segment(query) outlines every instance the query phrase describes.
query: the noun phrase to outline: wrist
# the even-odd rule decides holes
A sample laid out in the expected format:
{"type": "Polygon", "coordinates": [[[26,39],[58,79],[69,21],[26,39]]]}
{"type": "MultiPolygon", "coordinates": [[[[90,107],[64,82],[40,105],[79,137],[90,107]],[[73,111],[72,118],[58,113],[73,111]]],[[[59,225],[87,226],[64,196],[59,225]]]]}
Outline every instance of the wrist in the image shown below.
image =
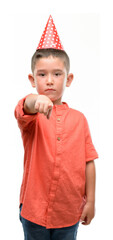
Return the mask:
{"type": "Polygon", "coordinates": [[[25,100],[24,105],[24,109],[25,113],[30,114],[38,112],[35,110],[35,104],[38,97],[38,94],[30,94],[25,100]]]}
{"type": "Polygon", "coordinates": [[[95,200],[93,199],[89,199],[87,198],[86,202],[89,203],[95,203],[95,200]]]}

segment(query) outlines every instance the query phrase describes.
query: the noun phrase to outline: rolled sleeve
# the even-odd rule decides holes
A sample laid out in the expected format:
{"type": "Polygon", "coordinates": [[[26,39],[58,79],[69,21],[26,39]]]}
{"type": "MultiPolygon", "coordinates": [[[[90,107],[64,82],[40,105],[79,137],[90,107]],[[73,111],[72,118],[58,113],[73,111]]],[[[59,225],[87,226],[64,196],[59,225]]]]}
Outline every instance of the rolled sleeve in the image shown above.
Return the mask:
{"type": "Polygon", "coordinates": [[[86,162],[96,159],[99,157],[97,152],[93,144],[90,131],[87,119],[85,118],[87,117],[84,117],[84,121],[85,133],[85,150],[86,162]]]}
{"type": "Polygon", "coordinates": [[[24,102],[27,97],[27,96],[31,95],[30,94],[26,96],[20,100],[19,101],[16,107],[15,108],[14,113],[16,120],[17,118],[18,125],[21,130],[25,130],[23,129],[29,130],[32,125],[35,121],[37,117],[38,113],[34,114],[25,114],[24,109],[24,102]]]}

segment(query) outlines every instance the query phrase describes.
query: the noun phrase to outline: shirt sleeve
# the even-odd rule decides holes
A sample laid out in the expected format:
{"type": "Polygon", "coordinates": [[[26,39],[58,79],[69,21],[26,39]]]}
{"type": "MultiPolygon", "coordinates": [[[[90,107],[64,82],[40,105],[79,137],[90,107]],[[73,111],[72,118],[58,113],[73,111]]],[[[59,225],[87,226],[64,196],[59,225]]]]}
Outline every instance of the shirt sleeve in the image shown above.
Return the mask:
{"type": "Polygon", "coordinates": [[[89,127],[88,122],[85,116],[84,117],[84,121],[85,135],[85,150],[86,162],[93,160],[99,157],[97,152],[93,144],[90,131],[89,127]]]}
{"type": "Polygon", "coordinates": [[[16,120],[17,118],[18,125],[21,131],[22,130],[27,130],[29,131],[32,126],[32,124],[34,124],[37,117],[38,113],[34,114],[25,114],[24,111],[24,102],[26,98],[28,95],[26,96],[20,100],[19,101],[16,107],[15,108],[14,113],[16,120]]]}

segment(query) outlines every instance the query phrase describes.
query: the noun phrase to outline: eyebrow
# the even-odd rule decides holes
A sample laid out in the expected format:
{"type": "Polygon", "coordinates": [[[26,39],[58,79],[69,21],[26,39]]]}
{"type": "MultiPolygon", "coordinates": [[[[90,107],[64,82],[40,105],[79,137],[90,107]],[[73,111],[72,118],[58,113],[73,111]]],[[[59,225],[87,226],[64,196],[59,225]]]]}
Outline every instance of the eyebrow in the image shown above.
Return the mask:
{"type": "MultiPolygon", "coordinates": [[[[37,73],[42,72],[47,70],[45,69],[41,69],[37,70],[37,73]]],[[[64,71],[60,69],[53,69],[53,71],[57,71],[62,72],[64,71]]]]}

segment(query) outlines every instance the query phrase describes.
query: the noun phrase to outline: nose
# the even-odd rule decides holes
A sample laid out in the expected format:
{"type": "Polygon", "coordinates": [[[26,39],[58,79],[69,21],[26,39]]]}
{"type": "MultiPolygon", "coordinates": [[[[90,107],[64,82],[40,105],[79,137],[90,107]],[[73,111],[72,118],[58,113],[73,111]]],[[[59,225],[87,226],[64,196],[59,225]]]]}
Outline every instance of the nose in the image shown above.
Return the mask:
{"type": "Polygon", "coordinates": [[[47,78],[47,84],[53,84],[53,79],[51,75],[49,74],[47,78]]]}

